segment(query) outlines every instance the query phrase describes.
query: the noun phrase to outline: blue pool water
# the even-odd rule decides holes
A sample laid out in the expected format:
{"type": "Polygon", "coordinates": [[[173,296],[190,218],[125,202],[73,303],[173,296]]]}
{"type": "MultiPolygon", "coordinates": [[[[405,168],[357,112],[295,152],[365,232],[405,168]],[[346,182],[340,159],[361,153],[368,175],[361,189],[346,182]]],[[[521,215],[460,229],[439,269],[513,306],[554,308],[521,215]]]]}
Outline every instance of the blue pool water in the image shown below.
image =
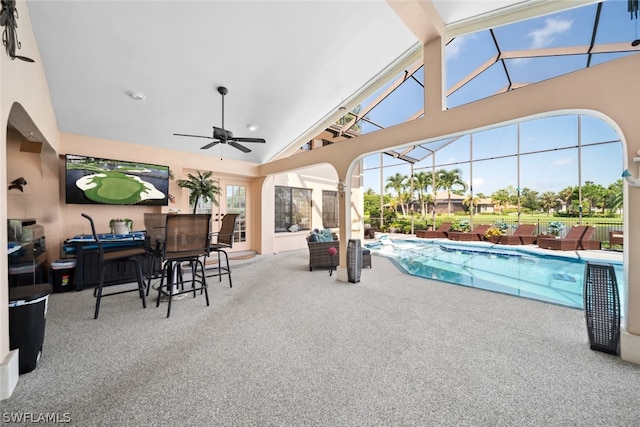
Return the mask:
{"type": "MultiPolygon", "coordinates": [[[[443,240],[387,240],[364,245],[375,253],[393,258],[409,273],[416,276],[543,301],[579,309],[583,308],[583,288],[585,267],[587,261],[603,263],[603,261],[570,258],[559,255],[544,255],[525,247],[496,245],[477,243],[462,243],[443,240]]],[[[623,288],[623,262],[605,261],[614,266],[620,297],[624,299],[623,288]]]]}

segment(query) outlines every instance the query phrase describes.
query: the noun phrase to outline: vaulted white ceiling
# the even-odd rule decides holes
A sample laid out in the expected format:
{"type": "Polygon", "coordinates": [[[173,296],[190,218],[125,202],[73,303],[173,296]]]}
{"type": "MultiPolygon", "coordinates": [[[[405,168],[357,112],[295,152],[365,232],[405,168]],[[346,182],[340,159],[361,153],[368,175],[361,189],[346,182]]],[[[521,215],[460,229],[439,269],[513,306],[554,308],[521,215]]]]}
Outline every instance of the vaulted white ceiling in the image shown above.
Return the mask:
{"type": "MultiPolygon", "coordinates": [[[[358,96],[373,91],[381,76],[408,60],[420,45],[415,23],[397,13],[399,1],[370,0],[348,1],[314,0],[290,1],[124,1],[108,0],[84,1],[28,0],[27,4],[49,86],[60,131],[139,144],[263,163],[278,157],[288,148],[301,145],[337,117],[339,107],[350,106],[358,96]],[[228,145],[200,151],[207,139],[173,136],[178,133],[212,136],[212,126],[222,127],[221,97],[217,90],[219,86],[227,87],[224,127],[238,136],[265,138],[266,144],[245,144],[253,152],[245,154],[228,145]],[[146,98],[137,102],[128,95],[132,91],[142,92],[146,98]],[[248,131],[248,124],[257,125],[257,131],[248,131]]],[[[568,2],[542,0],[444,1],[408,0],[415,6],[430,5],[440,16],[414,16],[410,20],[441,22],[461,34],[465,27],[484,25],[485,20],[518,19],[514,11],[539,10],[540,3],[557,9],[569,7],[568,2]]]]}

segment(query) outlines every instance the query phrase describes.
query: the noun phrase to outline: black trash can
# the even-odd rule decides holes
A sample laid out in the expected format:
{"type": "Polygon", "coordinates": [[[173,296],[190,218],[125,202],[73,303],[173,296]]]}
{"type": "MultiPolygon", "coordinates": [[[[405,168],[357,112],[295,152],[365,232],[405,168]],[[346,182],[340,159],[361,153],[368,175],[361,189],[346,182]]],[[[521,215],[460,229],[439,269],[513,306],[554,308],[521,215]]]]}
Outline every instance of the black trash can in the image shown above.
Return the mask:
{"type": "Polygon", "coordinates": [[[48,298],[52,291],[52,286],[48,284],[40,284],[36,285],[9,288],[9,338],[10,350],[19,349],[19,373],[22,374],[30,372],[35,369],[41,353],[44,342],[46,317],[48,298]]]}
{"type": "Polygon", "coordinates": [[[69,259],[65,260],[56,260],[51,263],[51,281],[53,288],[53,292],[56,293],[68,291],[74,288],[74,280],[76,261],[75,259],[69,259]]]}
{"type": "Polygon", "coordinates": [[[36,283],[41,283],[45,280],[44,273],[44,266],[32,261],[9,266],[9,287],[18,286],[33,285],[36,283]]]}
{"type": "Polygon", "coordinates": [[[361,272],[362,266],[362,249],[360,239],[349,239],[347,249],[347,266],[348,278],[349,282],[356,283],[360,281],[361,272]]]}

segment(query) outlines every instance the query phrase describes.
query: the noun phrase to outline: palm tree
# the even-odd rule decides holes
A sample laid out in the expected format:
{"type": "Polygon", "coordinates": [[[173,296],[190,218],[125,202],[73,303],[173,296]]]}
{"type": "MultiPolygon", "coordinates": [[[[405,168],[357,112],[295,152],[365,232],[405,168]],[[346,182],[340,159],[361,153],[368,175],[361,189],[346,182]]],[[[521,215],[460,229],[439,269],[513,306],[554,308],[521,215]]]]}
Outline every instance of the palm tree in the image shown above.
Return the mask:
{"type": "Polygon", "coordinates": [[[429,195],[428,195],[427,191],[429,187],[432,183],[432,179],[430,175],[425,172],[417,172],[413,177],[414,186],[414,190],[418,192],[418,200],[420,204],[421,208],[421,215],[426,216],[426,207],[428,200],[429,195]]]}
{"type": "Polygon", "coordinates": [[[549,191],[543,193],[540,197],[540,203],[542,208],[547,212],[547,216],[551,215],[550,214],[550,210],[558,205],[558,196],[556,193],[549,191]]]}
{"type": "Polygon", "coordinates": [[[199,199],[203,198],[204,201],[209,200],[216,206],[218,206],[218,201],[216,197],[220,194],[220,187],[212,180],[210,178],[214,172],[209,171],[203,172],[198,171],[196,176],[188,173],[188,180],[181,179],[176,182],[179,187],[186,188],[190,191],[189,200],[190,205],[193,205],[193,212],[195,215],[199,199]]]}
{"type": "Polygon", "coordinates": [[[467,185],[462,179],[462,170],[457,168],[449,171],[442,169],[437,172],[436,185],[437,189],[443,189],[447,191],[448,201],[448,214],[451,215],[451,194],[455,187],[460,187],[462,191],[467,191],[467,185]]]}
{"type": "Polygon", "coordinates": [[[608,185],[605,201],[608,208],[611,212],[615,212],[622,208],[623,202],[623,179],[618,179],[615,183],[608,185]]]}
{"type": "Polygon", "coordinates": [[[498,206],[499,214],[502,214],[503,210],[503,207],[506,207],[510,201],[510,195],[506,189],[500,189],[491,194],[491,202],[498,206]]]}
{"type": "Polygon", "coordinates": [[[462,202],[462,204],[468,207],[471,215],[475,214],[475,210],[477,206],[478,206],[480,202],[480,198],[476,195],[472,197],[470,192],[469,194],[467,194],[462,202]]]}
{"type": "Polygon", "coordinates": [[[397,195],[398,202],[401,206],[403,216],[407,215],[406,214],[403,197],[407,182],[408,177],[397,172],[396,174],[387,178],[387,184],[384,189],[394,189],[397,195]]]}
{"type": "Polygon", "coordinates": [[[567,210],[567,211],[571,211],[571,203],[574,197],[574,193],[578,192],[577,191],[577,188],[572,187],[574,186],[569,186],[558,192],[558,195],[561,200],[565,202],[567,210]]]}

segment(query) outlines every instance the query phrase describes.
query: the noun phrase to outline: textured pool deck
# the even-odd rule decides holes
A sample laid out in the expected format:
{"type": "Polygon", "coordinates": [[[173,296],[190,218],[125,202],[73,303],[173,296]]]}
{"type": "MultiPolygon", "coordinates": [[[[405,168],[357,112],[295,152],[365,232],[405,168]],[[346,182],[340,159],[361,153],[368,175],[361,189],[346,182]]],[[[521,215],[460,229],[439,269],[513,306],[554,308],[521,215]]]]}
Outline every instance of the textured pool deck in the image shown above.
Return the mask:
{"type": "Polygon", "coordinates": [[[590,350],[583,311],[417,277],[401,272],[387,257],[374,257],[372,269],[363,269],[360,283],[341,283],[326,270],[308,271],[308,249],[304,249],[233,262],[233,288],[215,279],[209,280],[210,307],[200,295],[175,301],[170,318],[166,319],[166,305],[156,308],[151,297],[145,310],[134,293],[104,299],[99,320],[93,320],[94,297],[91,291],[57,293],[50,296],[43,353],[36,370],[22,376],[12,397],[0,403],[2,418],[56,414],[75,426],[482,426],[637,426],[640,419],[640,366],[621,361],[618,357],[590,350]]]}

